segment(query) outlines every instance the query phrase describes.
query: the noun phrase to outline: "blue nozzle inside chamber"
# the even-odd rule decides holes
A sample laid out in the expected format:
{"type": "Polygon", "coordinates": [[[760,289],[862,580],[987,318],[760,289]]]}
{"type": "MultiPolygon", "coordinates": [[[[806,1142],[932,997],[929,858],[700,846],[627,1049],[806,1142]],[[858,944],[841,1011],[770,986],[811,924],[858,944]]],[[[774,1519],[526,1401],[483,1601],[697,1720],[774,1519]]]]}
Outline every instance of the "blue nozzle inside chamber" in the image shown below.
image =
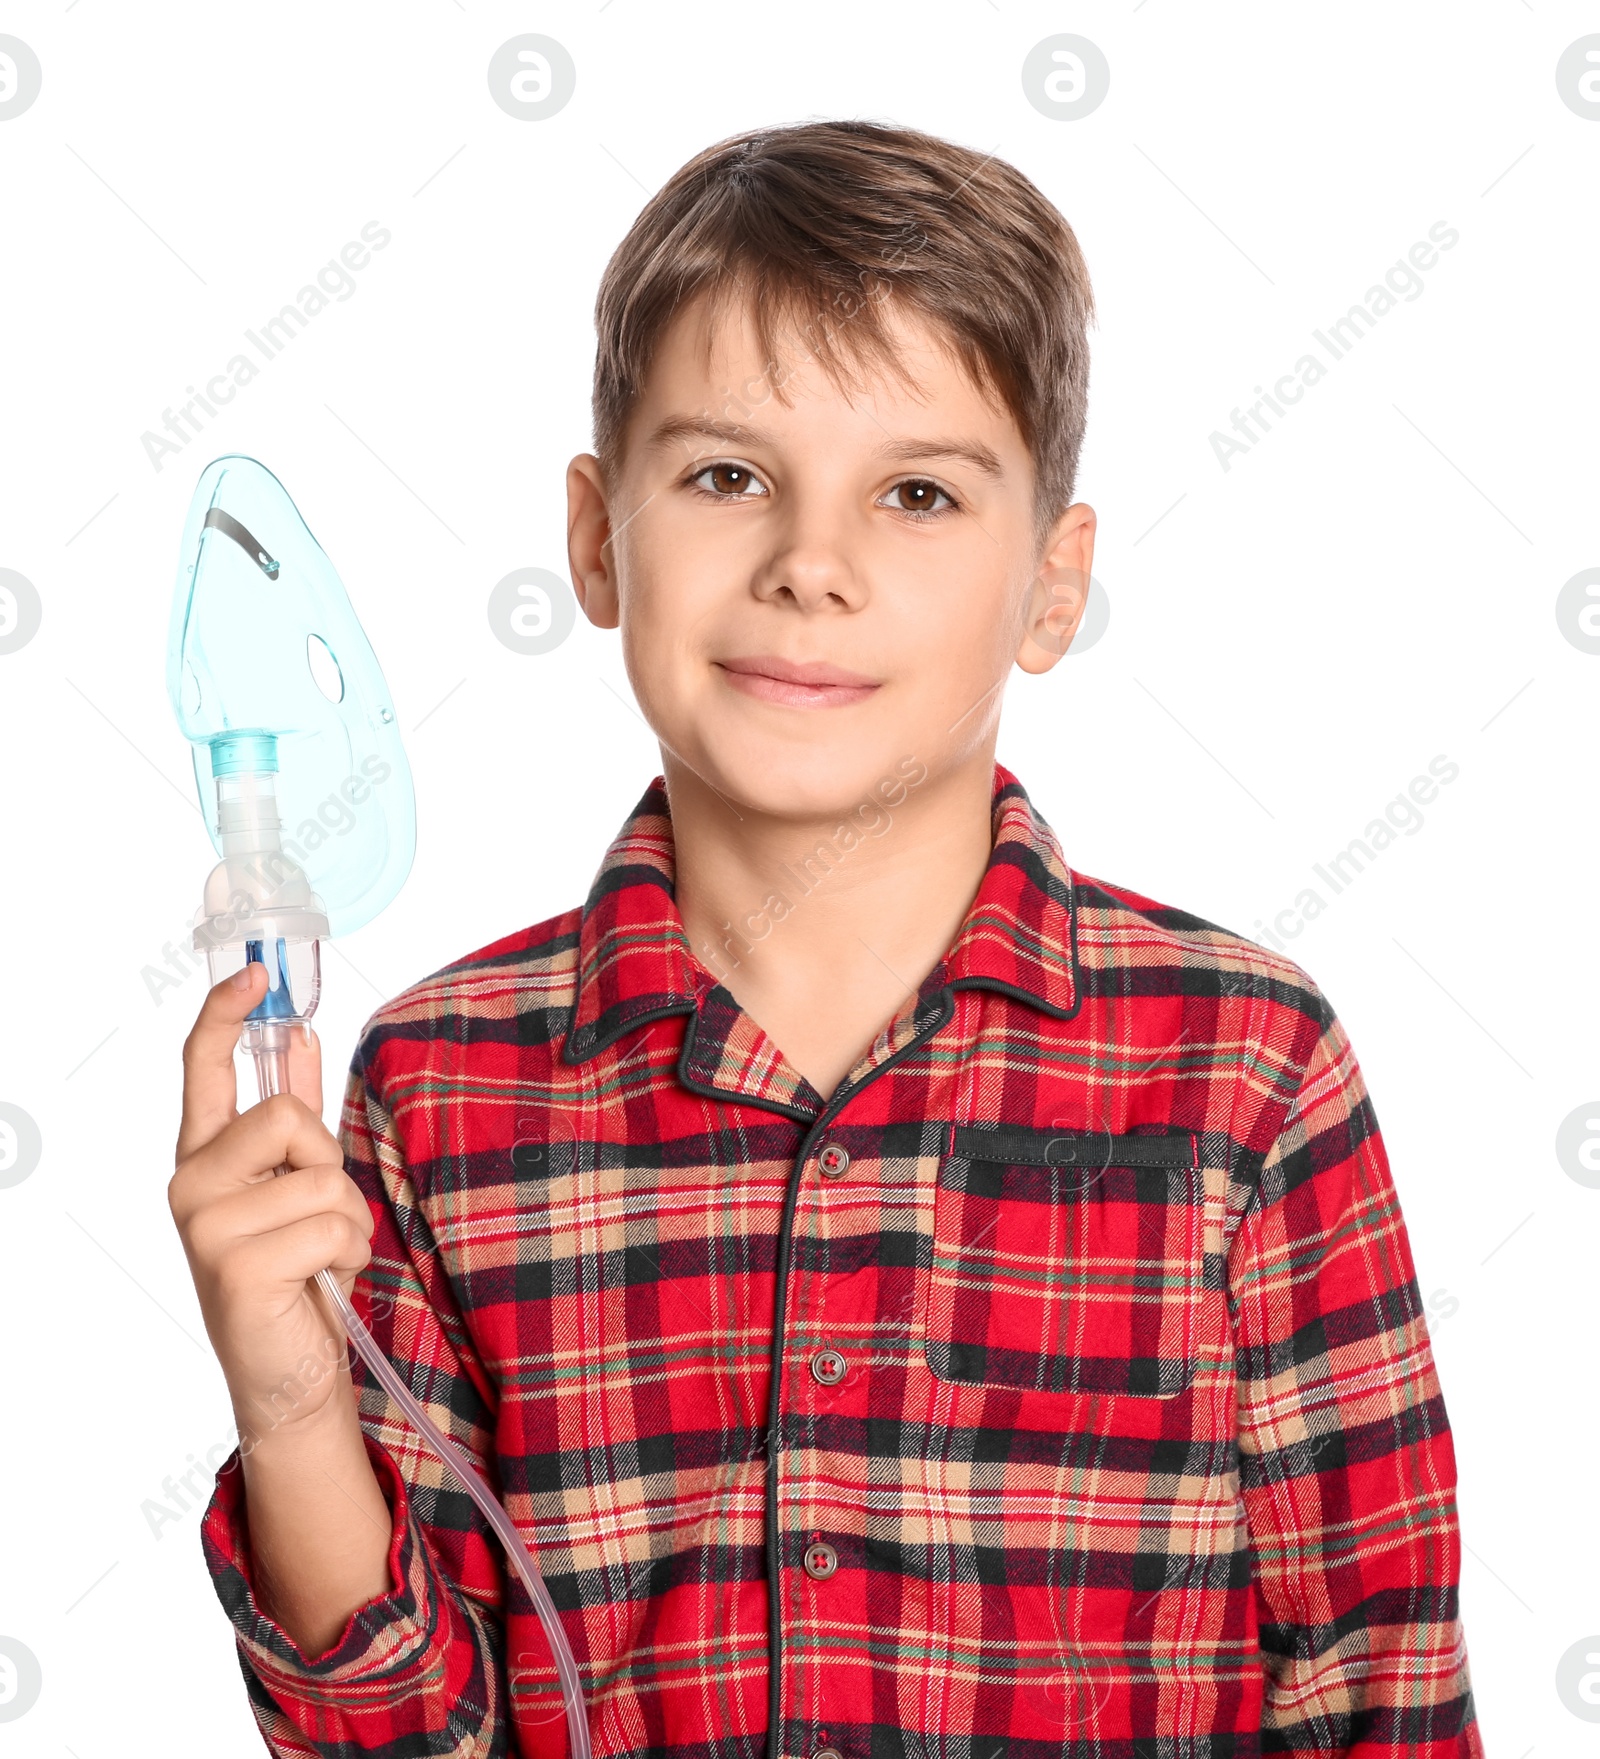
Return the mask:
{"type": "MultiPolygon", "coordinates": [[[[268,965],[269,986],[263,1000],[248,1014],[247,1019],[282,1019],[295,1017],[295,1006],[291,992],[285,939],[278,936],[275,940],[275,954],[276,972],[268,965]]],[[[253,962],[267,964],[264,954],[264,942],[260,939],[249,939],[245,941],[247,963],[253,962]]]]}
{"type": "Polygon", "coordinates": [[[278,772],[277,739],[271,733],[217,735],[210,740],[212,774],[217,777],[238,773],[274,773],[278,772]]]}

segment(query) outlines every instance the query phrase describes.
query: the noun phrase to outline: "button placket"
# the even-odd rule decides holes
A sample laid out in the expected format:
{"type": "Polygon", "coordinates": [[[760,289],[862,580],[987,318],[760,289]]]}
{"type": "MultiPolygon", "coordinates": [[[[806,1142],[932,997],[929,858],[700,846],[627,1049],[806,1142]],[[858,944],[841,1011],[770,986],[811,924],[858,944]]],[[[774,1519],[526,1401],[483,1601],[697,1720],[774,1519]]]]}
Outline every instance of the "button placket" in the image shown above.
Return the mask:
{"type": "MultiPolygon", "coordinates": [[[[810,1508],[815,1488],[800,1478],[790,1487],[780,1445],[789,1419],[811,1426],[832,1401],[805,1401],[794,1378],[799,1352],[791,1354],[786,1328],[809,1329],[822,1317],[822,1305],[808,1288],[796,1294],[794,1266],[785,1262],[779,1290],[779,1332],[774,1363],[776,1437],[780,1440],[768,1478],[767,1527],[792,1534],[810,1508]],[[790,1397],[782,1396],[786,1381],[790,1397]]],[[[805,1159],[793,1168],[801,1187],[794,1193],[793,1238],[804,1240],[806,1226],[813,1251],[802,1262],[807,1284],[827,1277],[830,1224],[838,1209],[804,1180],[805,1159]]],[[[783,1612],[803,1622],[809,1597],[790,1567],[782,1568],[769,1583],[779,1680],[774,1708],[780,1715],[785,1688],[798,1699],[801,1670],[782,1638],[783,1612]]],[[[954,1010],[951,991],[944,989],[936,1005],[916,1015],[914,1035],[893,1046],[893,1061],[913,1050],[949,1019],[954,1010]]],[[[799,1559],[804,1573],[812,1582],[825,1583],[837,1572],[840,1560],[836,1549],[813,1532],[799,1559]]],[[[850,1173],[853,1155],[837,1138],[828,1138],[813,1150],[819,1181],[838,1182],[850,1173]]],[[[830,1386],[847,1377],[850,1366],[841,1352],[826,1346],[812,1351],[807,1364],[815,1384],[830,1386]]],[[[812,1749],[808,1759],[845,1759],[840,1749],[828,1743],[828,1730],[819,1728],[813,1738],[824,1744],[812,1749]]],[[[861,1131],[868,1166],[876,1166],[877,1132],[861,1131]]],[[[867,1075],[849,1084],[848,1098],[883,1073],[884,1058],[867,1075]]],[[[790,1560],[792,1538],[782,1536],[779,1541],[790,1560]]],[[[819,1617],[828,1604],[819,1596],[814,1603],[819,1617]]]]}

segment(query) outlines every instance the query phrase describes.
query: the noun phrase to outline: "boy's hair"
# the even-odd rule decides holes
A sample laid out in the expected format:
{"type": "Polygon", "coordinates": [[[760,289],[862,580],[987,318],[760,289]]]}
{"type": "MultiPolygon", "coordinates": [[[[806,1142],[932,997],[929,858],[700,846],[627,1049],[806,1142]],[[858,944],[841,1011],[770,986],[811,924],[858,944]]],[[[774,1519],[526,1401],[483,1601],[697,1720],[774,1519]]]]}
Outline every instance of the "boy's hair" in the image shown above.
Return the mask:
{"type": "Polygon", "coordinates": [[[592,405],[596,453],[607,483],[616,482],[624,434],[657,342],[679,309],[704,292],[713,315],[746,298],[766,365],[759,387],[730,388],[729,408],[707,413],[736,420],[771,392],[783,401],[782,378],[814,354],[842,389],[849,365],[880,364],[906,378],[880,318],[888,298],[942,332],[976,386],[1009,409],[1034,460],[1036,540],[1071,501],[1085,424],[1089,359],[1085,331],[1094,314],[1088,274],[1073,231],[1053,204],[1014,166],[932,135],[858,120],[829,120],[751,131],[722,140],[692,158],[646,203],[604,271],[594,311],[598,340],[592,405]],[[798,332],[799,356],[781,355],[774,345],[774,325],[798,332]]]}

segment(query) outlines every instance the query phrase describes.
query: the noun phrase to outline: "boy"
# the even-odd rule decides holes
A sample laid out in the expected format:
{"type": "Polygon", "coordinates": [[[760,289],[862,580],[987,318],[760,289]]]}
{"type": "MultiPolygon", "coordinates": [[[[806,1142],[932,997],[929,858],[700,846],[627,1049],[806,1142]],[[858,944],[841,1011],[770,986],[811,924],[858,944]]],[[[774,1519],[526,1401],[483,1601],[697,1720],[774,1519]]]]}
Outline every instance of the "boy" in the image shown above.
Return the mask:
{"type": "Polygon", "coordinates": [[[1337,1016],[1301,967],[1209,922],[1075,870],[993,749],[1007,671],[1048,672],[1078,626],[1092,563],[1094,513],[1070,499],[1085,415],[1090,287],[1071,229],[1014,168],[915,132],[828,121],[739,137],[702,152],[649,201],[608,268],[597,302],[596,451],[569,466],[569,561],[585,614],[620,639],[664,766],[607,853],[584,908],[505,937],[421,981],[372,1016],[351,1066],[338,1142],[319,1123],[319,1067],[309,1050],[288,1095],[234,1116],[231,1046],[260,984],[212,991],[186,1048],[185,1116],[171,1196],[242,1434],[204,1520],[204,1542],[264,1738],[278,1754],[558,1754],[567,1750],[548,1646],[475,1510],[372,1385],[327,1372],[330,1328],[304,1279],[331,1261],[440,1423],[484,1466],[536,1551],[582,1669],[596,1753],[790,1759],[1152,1753],[1482,1756],[1459,1616],[1455,1460],[1405,1231],[1371,1101],[1337,1016]]]}

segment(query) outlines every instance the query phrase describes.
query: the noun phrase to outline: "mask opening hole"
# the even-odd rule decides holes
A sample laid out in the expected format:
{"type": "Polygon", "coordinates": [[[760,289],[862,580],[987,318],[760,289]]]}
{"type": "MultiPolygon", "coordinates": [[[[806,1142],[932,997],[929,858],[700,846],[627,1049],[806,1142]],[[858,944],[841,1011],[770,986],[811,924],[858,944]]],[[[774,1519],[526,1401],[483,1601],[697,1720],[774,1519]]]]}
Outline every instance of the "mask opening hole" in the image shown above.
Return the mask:
{"type": "Polygon", "coordinates": [[[317,634],[307,636],[307,654],[309,667],[314,681],[321,692],[331,703],[340,703],[344,693],[344,679],[336,658],[328,644],[317,634]]]}

